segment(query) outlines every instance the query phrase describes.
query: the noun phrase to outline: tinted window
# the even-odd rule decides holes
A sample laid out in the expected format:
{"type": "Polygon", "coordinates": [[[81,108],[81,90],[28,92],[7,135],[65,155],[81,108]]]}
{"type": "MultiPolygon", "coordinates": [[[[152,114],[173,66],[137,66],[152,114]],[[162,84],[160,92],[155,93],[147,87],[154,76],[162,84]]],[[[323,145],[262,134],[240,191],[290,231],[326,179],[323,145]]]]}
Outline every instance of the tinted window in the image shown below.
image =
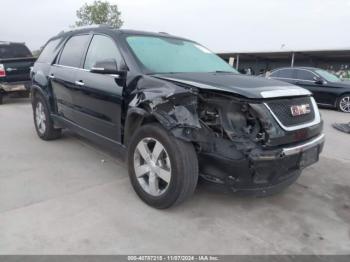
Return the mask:
{"type": "Polygon", "coordinates": [[[58,45],[61,39],[57,39],[49,42],[44,48],[40,54],[39,58],[38,58],[37,62],[44,63],[51,63],[57,51],[58,45]]]}
{"type": "Polygon", "coordinates": [[[92,40],[89,47],[87,55],[85,60],[84,67],[86,69],[91,69],[97,61],[100,61],[108,59],[115,59],[118,65],[119,63],[120,65],[121,58],[120,54],[114,41],[110,38],[106,36],[99,35],[95,35],[92,40]]]}
{"type": "Polygon", "coordinates": [[[31,57],[32,55],[28,48],[25,45],[21,44],[7,44],[3,45],[0,45],[0,58],[6,59],[7,58],[14,58],[27,57],[31,57]]]}
{"type": "Polygon", "coordinates": [[[80,67],[81,58],[82,58],[85,47],[89,38],[89,35],[77,35],[79,36],[74,36],[69,39],[65,45],[60,57],[59,64],[67,66],[76,67],[80,67]]]}
{"type": "Polygon", "coordinates": [[[291,79],[295,78],[294,71],[293,69],[279,69],[281,70],[277,70],[277,71],[272,73],[271,76],[271,77],[288,78],[293,78],[291,79]]]}
{"type": "Polygon", "coordinates": [[[306,80],[312,81],[315,76],[314,74],[308,71],[304,70],[296,70],[296,77],[297,79],[306,80]]]}

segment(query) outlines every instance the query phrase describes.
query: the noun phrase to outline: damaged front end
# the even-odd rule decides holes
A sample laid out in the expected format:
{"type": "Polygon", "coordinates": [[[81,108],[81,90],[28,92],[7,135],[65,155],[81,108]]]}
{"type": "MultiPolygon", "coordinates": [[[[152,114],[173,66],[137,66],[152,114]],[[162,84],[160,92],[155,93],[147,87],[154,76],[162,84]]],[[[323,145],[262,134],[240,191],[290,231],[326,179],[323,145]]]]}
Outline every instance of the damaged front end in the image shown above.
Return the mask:
{"type": "MultiPolygon", "coordinates": [[[[321,134],[322,128],[322,122],[302,128],[289,131],[283,129],[272,115],[264,101],[249,100],[221,94],[205,93],[199,96],[199,112],[202,129],[206,130],[208,139],[206,143],[199,143],[200,148],[198,156],[202,176],[208,180],[219,183],[228,185],[233,191],[258,195],[269,194],[280,190],[294,182],[299,176],[303,168],[317,161],[323,146],[324,138],[321,134]],[[305,152],[313,150],[306,161],[307,156],[305,152]]],[[[282,105],[289,103],[291,99],[287,98],[278,100],[274,99],[273,102],[282,105]]]]}
{"type": "Polygon", "coordinates": [[[296,180],[304,167],[312,163],[312,159],[307,164],[303,158],[304,151],[311,149],[316,150],[317,159],[322,149],[324,139],[319,139],[308,148],[299,146],[311,141],[320,136],[322,129],[322,122],[316,125],[291,131],[284,130],[265,105],[263,101],[242,98],[225,93],[205,91],[187,87],[182,89],[171,83],[156,88],[152,82],[152,88],[139,89],[129,105],[128,115],[138,110],[142,110],[143,114],[141,118],[135,119],[129,117],[126,126],[136,125],[155,120],[160,123],[177,138],[190,142],[195,146],[198,156],[200,175],[209,181],[226,185],[235,192],[245,192],[257,195],[269,194],[288,186],[296,180]],[[299,150],[291,152],[286,149],[295,147],[299,150]]]}

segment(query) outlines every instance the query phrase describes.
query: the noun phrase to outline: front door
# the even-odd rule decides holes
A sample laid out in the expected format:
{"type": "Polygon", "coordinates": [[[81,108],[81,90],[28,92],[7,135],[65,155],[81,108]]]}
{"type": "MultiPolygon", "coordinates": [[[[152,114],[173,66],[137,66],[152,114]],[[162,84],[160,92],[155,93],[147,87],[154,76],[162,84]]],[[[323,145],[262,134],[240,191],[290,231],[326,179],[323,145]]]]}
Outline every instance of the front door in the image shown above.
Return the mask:
{"type": "Polygon", "coordinates": [[[309,70],[301,69],[296,69],[296,82],[295,84],[309,90],[313,95],[317,103],[324,103],[324,99],[322,98],[322,94],[324,90],[322,84],[320,84],[316,83],[315,78],[319,76],[309,70]]]}
{"type": "Polygon", "coordinates": [[[91,73],[90,70],[96,62],[108,59],[115,59],[118,65],[121,65],[121,56],[114,40],[108,36],[95,34],[92,39],[87,52],[84,64],[84,69],[79,71],[76,78],[79,85],[79,89],[74,98],[74,103],[76,107],[77,121],[80,126],[100,135],[118,142],[121,142],[121,110],[123,86],[113,75],[91,73]]]}

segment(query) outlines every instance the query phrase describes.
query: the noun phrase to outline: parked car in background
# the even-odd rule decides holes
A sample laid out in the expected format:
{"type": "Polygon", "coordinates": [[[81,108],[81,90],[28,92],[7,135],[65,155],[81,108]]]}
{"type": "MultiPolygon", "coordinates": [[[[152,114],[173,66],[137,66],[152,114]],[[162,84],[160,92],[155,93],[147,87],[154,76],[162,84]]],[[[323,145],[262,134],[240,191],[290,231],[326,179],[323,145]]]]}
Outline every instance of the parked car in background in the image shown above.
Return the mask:
{"type": "Polygon", "coordinates": [[[126,154],[130,179],[137,194],[146,203],[157,208],[168,208],[189,198],[196,188],[198,175],[212,182],[227,186],[233,191],[262,196],[280,191],[294,182],[305,167],[317,162],[324,143],[323,124],[316,104],[309,91],[299,87],[267,79],[242,75],[216,55],[196,42],[162,33],[151,33],[128,30],[117,30],[103,26],[74,30],[57,35],[48,41],[33,68],[32,103],[35,128],[39,137],[44,140],[60,138],[62,128],[68,128],[103,145],[112,147],[126,154]]]}
{"type": "Polygon", "coordinates": [[[313,96],[318,104],[323,106],[327,106],[335,108],[343,112],[350,113],[350,81],[343,81],[335,75],[330,73],[327,71],[322,69],[310,67],[291,67],[289,68],[282,68],[274,70],[270,75],[269,78],[284,81],[307,89],[312,92],[313,96]]]}
{"type": "Polygon", "coordinates": [[[24,43],[19,43],[0,41],[0,105],[3,101],[3,97],[7,95],[14,94],[24,96],[29,96],[30,80],[30,70],[36,60],[31,53],[24,43]]]}

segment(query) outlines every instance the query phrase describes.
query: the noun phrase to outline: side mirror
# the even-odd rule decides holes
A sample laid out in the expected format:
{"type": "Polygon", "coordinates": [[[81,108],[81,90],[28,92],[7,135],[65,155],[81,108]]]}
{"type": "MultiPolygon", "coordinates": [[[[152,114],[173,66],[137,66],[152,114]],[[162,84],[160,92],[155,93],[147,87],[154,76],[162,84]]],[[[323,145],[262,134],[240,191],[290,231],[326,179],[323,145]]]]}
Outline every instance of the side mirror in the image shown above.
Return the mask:
{"type": "Polygon", "coordinates": [[[122,72],[118,70],[118,68],[117,63],[115,59],[107,59],[105,60],[97,61],[93,66],[90,71],[90,72],[100,74],[111,74],[121,76],[122,74],[122,72]]]}
{"type": "Polygon", "coordinates": [[[321,78],[317,76],[316,75],[313,79],[316,85],[317,84],[323,85],[324,84],[324,80],[321,78]]]}

